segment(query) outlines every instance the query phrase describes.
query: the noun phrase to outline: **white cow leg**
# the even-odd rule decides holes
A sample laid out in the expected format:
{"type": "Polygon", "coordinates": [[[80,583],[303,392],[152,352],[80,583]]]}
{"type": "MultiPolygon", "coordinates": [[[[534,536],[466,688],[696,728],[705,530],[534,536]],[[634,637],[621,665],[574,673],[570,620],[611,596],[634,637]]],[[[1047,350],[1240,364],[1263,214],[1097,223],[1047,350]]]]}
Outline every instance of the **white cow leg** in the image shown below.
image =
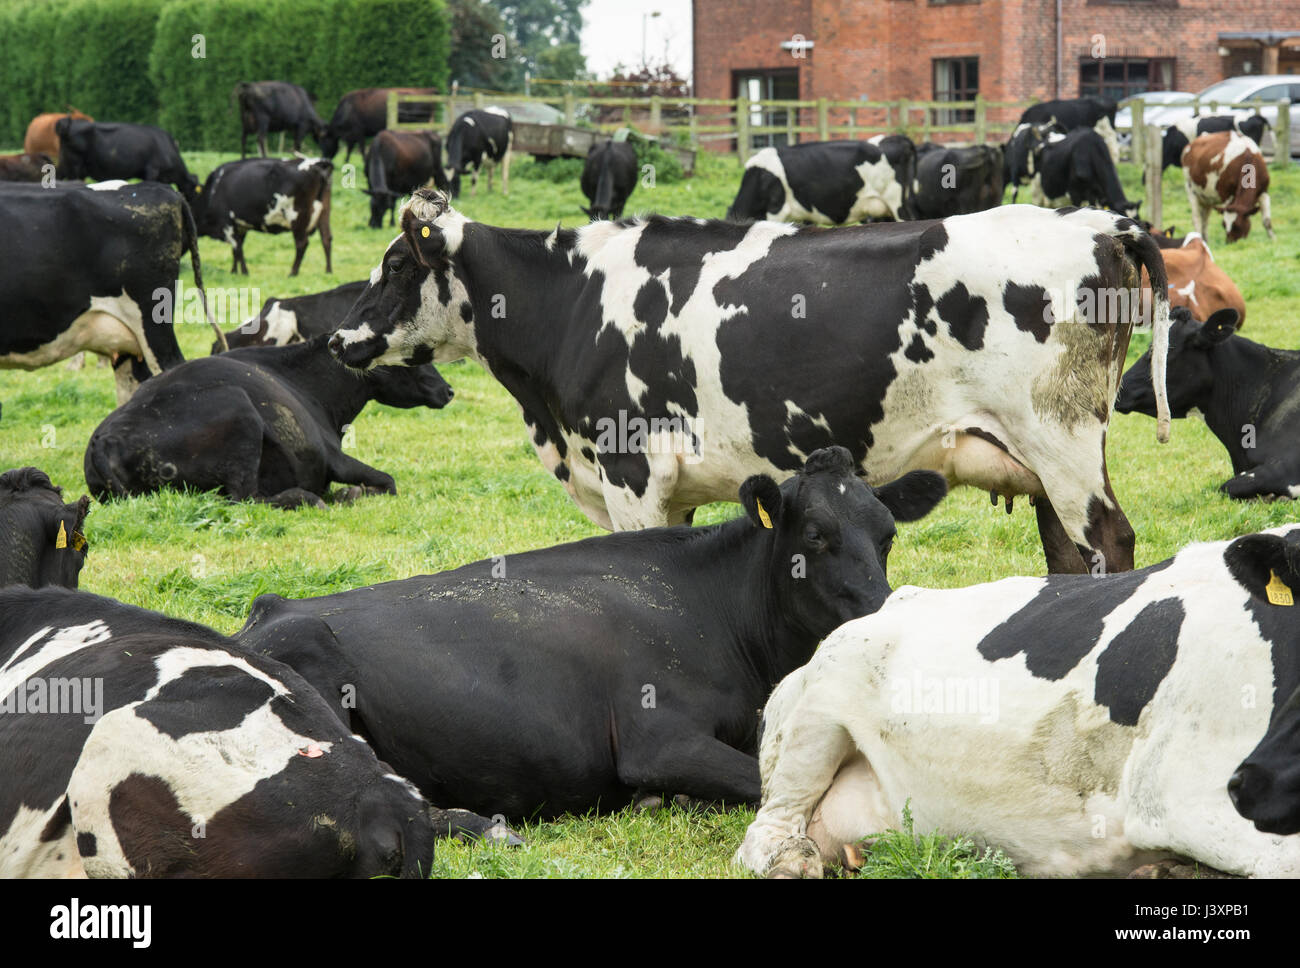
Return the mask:
{"type": "Polygon", "coordinates": [[[1272,227],[1271,218],[1271,202],[1268,193],[1266,192],[1259,197],[1259,202],[1262,221],[1269,239],[1274,241],[1275,235],[1272,227]]]}

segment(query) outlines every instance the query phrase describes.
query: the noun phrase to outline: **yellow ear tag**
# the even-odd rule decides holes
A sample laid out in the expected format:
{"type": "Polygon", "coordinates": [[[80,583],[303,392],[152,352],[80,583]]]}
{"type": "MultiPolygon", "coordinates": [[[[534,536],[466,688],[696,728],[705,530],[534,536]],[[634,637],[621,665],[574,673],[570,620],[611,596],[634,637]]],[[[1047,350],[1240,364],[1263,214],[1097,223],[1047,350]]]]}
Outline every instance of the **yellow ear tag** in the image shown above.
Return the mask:
{"type": "Polygon", "coordinates": [[[756,499],[756,505],[759,517],[762,524],[766,529],[772,529],[773,526],[770,517],[762,505],[761,502],[756,499]]]}
{"type": "Polygon", "coordinates": [[[72,541],[72,547],[78,551],[84,551],[87,546],[87,542],[84,536],[79,532],[74,531],[72,541]]]}
{"type": "Polygon", "coordinates": [[[428,226],[424,226],[421,230],[421,236],[427,239],[430,235],[430,230],[428,226]]]}
{"type": "Polygon", "coordinates": [[[1290,588],[1280,580],[1274,571],[1270,571],[1270,580],[1265,589],[1268,601],[1273,605],[1286,606],[1292,606],[1294,602],[1293,594],[1290,588]]]}
{"type": "Polygon", "coordinates": [[[58,532],[56,537],[56,541],[55,545],[56,549],[63,549],[67,547],[68,543],[64,521],[60,521],[58,532]]]}
{"type": "Polygon", "coordinates": [[[202,185],[196,185],[195,188],[195,193],[197,194],[201,193],[202,189],[202,185]]]}

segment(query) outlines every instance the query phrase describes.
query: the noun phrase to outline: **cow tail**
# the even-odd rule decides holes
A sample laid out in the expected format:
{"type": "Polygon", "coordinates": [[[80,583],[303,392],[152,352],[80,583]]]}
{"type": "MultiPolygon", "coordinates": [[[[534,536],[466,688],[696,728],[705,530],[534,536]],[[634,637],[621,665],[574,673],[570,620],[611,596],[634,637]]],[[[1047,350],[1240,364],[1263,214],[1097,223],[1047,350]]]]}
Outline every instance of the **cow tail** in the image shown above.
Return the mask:
{"type": "Polygon", "coordinates": [[[225,334],[220,328],[213,317],[208,304],[202,278],[198,236],[196,223],[188,202],[182,197],[183,219],[183,249],[188,247],[191,255],[191,261],[195,282],[207,321],[217,335],[217,341],[222,353],[229,349],[225,334]]]}
{"type": "Polygon", "coordinates": [[[906,162],[905,161],[906,175],[903,186],[901,219],[912,219],[917,217],[913,206],[914,184],[917,176],[918,160],[918,153],[915,145],[909,141],[906,162]]]}
{"type": "Polygon", "coordinates": [[[1152,339],[1151,350],[1153,387],[1156,399],[1157,419],[1157,441],[1167,443],[1170,438],[1171,418],[1166,379],[1170,324],[1170,310],[1166,267],[1158,245],[1152,237],[1128,220],[1133,228],[1126,230],[1117,230],[1117,237],[1139,265],[1147,271],[1152,295],[1152,339]]]}

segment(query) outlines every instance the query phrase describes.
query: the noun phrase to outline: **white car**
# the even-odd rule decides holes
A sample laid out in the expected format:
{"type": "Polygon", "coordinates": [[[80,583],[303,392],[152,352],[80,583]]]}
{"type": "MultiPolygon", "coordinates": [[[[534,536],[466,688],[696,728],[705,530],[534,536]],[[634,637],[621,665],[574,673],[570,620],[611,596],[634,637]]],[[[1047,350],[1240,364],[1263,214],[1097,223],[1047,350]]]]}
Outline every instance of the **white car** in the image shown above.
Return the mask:
{"type": "Polygon", "coordinates": [[[1159,117],[1162,112],[1161,106],[1173,102],[1191,102],[1195,97],[1194,93],[1181,91],[1149,91],[1134,95],[1121,101],[1115,119],[1115,126],[1121,146],[1131,144],[1132,113],[1131,104],[1139,99],[1144,105],[1143,124],[1159,123],[1159,117]]]}
{"type": "Polygon", "coordinates": [[[1144,119],[1149,123],[1155,123],[1165,127],[1197,115],[1205,116],[1229,114],[1245,117],[1255,113],[1253,109],[1243,108],[1230,109],[1226,105],[1248,101],[1260,101],[1259,111],[1274,129],[1266,134],[1261,149],[1273,147],[1278,112],[1276,101],[1287,97],[1292,103],[1291,114],[1290,154],[1294,156],[1300,155],[1300,75],[1247,75],[1225,79],[1204,89],[1196,95],[1200,103],[1199,113],[1190,106],[1158,108],[1158,117],[1144,119]],[[1213,102],[1219,105],[1217,109],[1212,107],[1213,102]]]}

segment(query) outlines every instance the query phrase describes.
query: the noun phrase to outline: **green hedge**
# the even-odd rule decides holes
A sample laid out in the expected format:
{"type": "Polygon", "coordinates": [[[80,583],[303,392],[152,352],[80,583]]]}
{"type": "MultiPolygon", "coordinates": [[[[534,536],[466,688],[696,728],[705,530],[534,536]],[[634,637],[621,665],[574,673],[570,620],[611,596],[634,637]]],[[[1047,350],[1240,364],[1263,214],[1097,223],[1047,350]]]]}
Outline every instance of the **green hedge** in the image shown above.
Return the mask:
{"type": "Polygon", "coordinates": [[[237,82],[275,79],[296,82],[317,98],[317,111],[327,122],[342,93],[369,86],[445,86],[451,29],[443,0],[52,0],[6,0],[0,3],[0,79],[6,96],[0,107],[0,144],[19,145],[31,116],[71,104],[99,119],[162,124],[187,149],[230,149],[238,146],[239,119],[230,94],[237,82]],[[203,50],[195,50],[199,34],[203,50]]]}

